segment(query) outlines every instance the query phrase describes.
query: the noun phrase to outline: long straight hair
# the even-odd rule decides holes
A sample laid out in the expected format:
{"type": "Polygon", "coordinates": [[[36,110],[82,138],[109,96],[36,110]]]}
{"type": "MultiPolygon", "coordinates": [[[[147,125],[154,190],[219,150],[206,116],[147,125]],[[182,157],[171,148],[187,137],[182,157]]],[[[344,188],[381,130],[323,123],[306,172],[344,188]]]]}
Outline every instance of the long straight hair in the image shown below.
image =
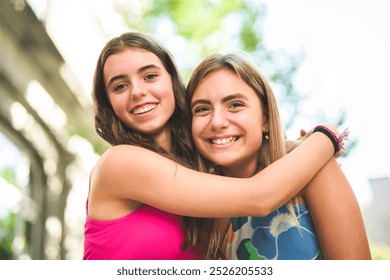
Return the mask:
{"type": "MultiPolygon", "coordinates": [[[[286,154],[286,141],[284,131],[281,124],[281,120],[276,100],[273,92],[267,80],[260,70],[250,59],[247,55],[236,53],[232,53],[224,55],[220,54],[211,55],[202,61],[191,75],[187,88],[187,102],[190,104],[194,93],[201,81],[205,79],[210,74],[222,69],[226,69],[237,75],[243,81],[254,90],[260,100],[260,105],[263,111],[265,120],[268,124],[269,132],[264,134],[262,144],[259,153],[259,162],[260,170],[281,158],[286,154]],[[269,137],[265,138],[266,134],[269,137]]],[[[295,221],[298,222],[294,209],[294,199],[287,203],[288,208],[295,221]]],[[[203,158],[209,170],[218,171],[218,166],[203,158]]]]}

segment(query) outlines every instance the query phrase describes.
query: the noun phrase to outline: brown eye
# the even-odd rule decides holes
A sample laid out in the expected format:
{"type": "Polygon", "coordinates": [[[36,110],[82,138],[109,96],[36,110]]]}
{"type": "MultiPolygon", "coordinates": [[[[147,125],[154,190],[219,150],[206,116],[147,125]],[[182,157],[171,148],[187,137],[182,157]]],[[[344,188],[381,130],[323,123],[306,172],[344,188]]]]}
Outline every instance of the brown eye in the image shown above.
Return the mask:
{"type": "Polygon", "coordinates": [[[203,106],[201,107],[202,106],[198,107],[197,107],[193,109],[193,112],[196,113],[200,113],[208,111],[208,108],[203,106]]]}
{"type": "Polygon", "coordinates": [[[157,76],[156,74],[149,74],[145,76],[145,80],[147,80],[147,81],[155,79],[157,76]]]}
{"type": "Polygon", "coordinates": [[[239,108],[244,106],[244,104],[240,102],[232,102],[229,107],[232,108],[239,108]]]}
{"type": "Polygon", "coordinates": [[[114,87],[114,91],[120,91],[124,90],[127,85],[125,84],[120,84],[114,87]]]}

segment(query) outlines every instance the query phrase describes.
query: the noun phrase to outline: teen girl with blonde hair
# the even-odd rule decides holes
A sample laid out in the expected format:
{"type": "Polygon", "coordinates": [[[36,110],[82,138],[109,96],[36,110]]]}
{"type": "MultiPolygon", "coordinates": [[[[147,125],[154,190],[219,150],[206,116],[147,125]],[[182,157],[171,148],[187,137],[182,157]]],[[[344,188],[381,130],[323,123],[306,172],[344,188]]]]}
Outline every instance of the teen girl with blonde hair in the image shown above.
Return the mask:
{"type": "MultiPolygon", "coordinates": [[[[210,170],[222,175],[232,177],[247,178],[264,171],[275,162],[286,157],[286,140],[281,124],[276,100],[268,82],[258,69],[246,56],[237,54],[211,55],[199,64],[191,76],[187,89],[189,102],[192,109],[192,132],[195,144],[202,156],[208,160],[210,170]]],[[[229,259],[371,259],[366,233],[359,207],[351,188],[335,159],[331,158],[328,162],[303,191],[278,209],[267,214],[259,212],[255,215],[235,217],[221,220],[221,228],[225,230],[229,221],[225,252],[229,259]]],[[[287,169],[273,175],[271,179],[281,187],[286,183],[281,180],[287,169]]],[[[331,135],[332,131],[322,125],[313,129],[331,135]]],[[[298,158],[290,167],[300,166],[302,162],[298,158]]],[[[335,149],[343,148],[339,141],[334,141],[335,149]]],[[[301,170],[294,174],[299,177],[301,170]]],[[[313,159],[318,155],[313,151],[313,159]]],[[[275,194],[269,194],[270,198],[275,194]]]]}

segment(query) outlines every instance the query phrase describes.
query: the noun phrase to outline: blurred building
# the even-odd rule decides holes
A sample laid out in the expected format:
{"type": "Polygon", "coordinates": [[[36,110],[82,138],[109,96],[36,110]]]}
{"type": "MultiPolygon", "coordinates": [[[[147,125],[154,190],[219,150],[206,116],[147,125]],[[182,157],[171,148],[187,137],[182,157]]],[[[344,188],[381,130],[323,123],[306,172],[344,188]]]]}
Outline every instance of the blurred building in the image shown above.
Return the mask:
{"type": "Polygon", "coordinates": [[[88,178],[91,164],[96,156],[92,143],[99,143],[94,129],[92,104],[88,98],[89,94],[85,92],[49,35],[44,22],[37,18],[36,14],[24,0],[0,1],[0,132],[21,151],[22,164],[16,167],[17,178],[14,186],[0,179],[0,203],[16,216],[15,221],[13,248],[13,259],[76,259],[82,257],[83,243],[83,225],[85,214],[85,200],[88,190],[88,178]]]}
{"type": "Polygon", "coordinates": [[[365,222],[367,231],[370,238],[370,242],[374,244],[383,245],[390,247],[390,181],[390,176],[381,176],[379,177],[371,178],[370,181],[372,192],[372,200],[366,212],[365,217],[365,222]]]}

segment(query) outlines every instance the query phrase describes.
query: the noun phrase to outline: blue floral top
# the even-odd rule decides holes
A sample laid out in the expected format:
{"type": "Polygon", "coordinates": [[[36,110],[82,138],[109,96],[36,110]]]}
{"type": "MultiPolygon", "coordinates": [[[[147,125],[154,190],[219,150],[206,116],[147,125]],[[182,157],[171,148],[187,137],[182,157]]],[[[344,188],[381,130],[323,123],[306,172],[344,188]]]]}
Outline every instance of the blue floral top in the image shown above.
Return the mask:
{"type": "Polygon", "coordinates": [[[249,260],[261,259],[272,260],[301,260],[322,259],[321,253],[316,234],[310,216],[309,211],[306,206],[299,204],[299,206],[294,205],[294,209],[300,226],[298,228],[296,223],[285,205],[265,217],[232,217],[225,243],[226,245],[226,254],[228,259],[249,260]]]}

